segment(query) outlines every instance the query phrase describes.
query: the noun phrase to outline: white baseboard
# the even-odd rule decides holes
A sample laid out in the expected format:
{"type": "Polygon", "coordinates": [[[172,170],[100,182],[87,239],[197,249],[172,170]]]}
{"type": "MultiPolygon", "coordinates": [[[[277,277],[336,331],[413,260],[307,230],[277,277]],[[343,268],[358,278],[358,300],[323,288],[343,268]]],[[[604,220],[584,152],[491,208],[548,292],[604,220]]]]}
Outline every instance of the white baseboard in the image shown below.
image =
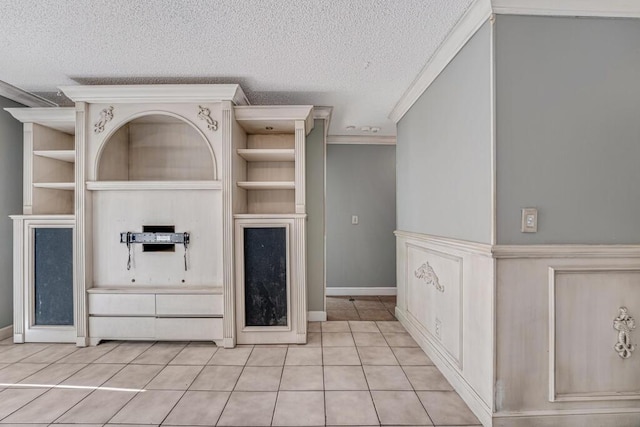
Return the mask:
{"type": "Polygon", "coordinates": [[[395,315],[416,342],[433,362],[484,426],[492,426],[492,412],[490,407],[476,392],[473,388],[459,372],[441,354],[441,350],[433,345],[420,330],[420,327],[410,319],[402,309],[396,307],[395,315]]]}
{"type": "Polygon", "coordinates": [[[323,322],[327,320],[327,315],[326,311],[309,311],[307,316],[307,320],[310,322],[323,322]]]}
{"type": "Polygon", "coordinates": [[[9,326],[2,328],[0,328],[0,340],[3,340],[9,338],[13,336],[13,325],[9,325],[9,326]]]}
{"type": "Polygon", "coordinates": [[[397,287],[326,287],[326,296],[380,296],[397,295],[397,287]]]}

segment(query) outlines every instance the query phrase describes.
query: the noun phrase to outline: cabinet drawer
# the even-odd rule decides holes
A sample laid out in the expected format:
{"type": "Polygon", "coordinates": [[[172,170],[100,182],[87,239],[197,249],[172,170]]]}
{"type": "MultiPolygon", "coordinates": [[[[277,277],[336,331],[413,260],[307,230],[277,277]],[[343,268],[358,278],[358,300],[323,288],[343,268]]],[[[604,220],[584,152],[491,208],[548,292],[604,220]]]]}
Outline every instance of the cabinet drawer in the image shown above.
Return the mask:
{"type": "Polygon", "coordinates": [[[223,322],[221,318],[157,318],[156,322],[157,340],[218,340],[222,339],[222,327],[223,322]]]}
{"type": "Polygon", "coordinates": [[[106,339],[112,338],[113,339],[125,338],[130,339],[154,339],[156,332],[155,328],[156,324],[156,319],[152,317],[151,318],[139,317],[89,317],[89,333],[91,337],[106,339]]]}
{"type": "Polygon", "coordinates": [[[162,295],[158,294],[156,297],[156,314],[159,316],[221,316],[223,313],[223,300],[222,295],[180,295],[170,294],[162,295]]]}
{"type": "Polygon", "coordinates": [[[155,299],[153,294],[146,295],[144,294],[89,294],[89,314],[96,315],[121,315],[144,316],[155,316],[155,299]]]}

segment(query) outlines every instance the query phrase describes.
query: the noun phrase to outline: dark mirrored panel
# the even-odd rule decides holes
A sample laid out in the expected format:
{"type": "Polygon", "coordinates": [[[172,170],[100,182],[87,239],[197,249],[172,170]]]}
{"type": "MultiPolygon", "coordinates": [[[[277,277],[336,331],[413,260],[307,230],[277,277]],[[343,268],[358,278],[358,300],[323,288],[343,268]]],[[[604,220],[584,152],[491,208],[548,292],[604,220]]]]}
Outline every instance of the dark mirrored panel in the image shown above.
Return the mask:
{"type": "Polygon", "coordinates": [[[34,233],[34,299],[35,325],[74,325],[73,295],[73,253],[72,228],[35,228],[34,233]]]}
{"type": "Polygon", "coordinates": [[[244,263],[245,285],[245,326],[284,326],[288,325],[287,312],[287,288],[286,229],[282,227],[275,227],[271,228],[244,228],[244,263]]]}

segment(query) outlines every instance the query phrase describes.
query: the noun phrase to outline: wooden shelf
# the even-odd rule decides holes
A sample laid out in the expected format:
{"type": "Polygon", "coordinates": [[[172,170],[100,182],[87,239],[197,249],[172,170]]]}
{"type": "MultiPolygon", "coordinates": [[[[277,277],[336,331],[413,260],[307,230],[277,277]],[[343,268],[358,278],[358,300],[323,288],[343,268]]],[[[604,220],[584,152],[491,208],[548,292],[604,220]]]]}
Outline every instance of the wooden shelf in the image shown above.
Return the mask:
{"type": "Polygon", "coordinates": [[[250,162],[255,161],[294,161],[295,159],[295,149],[237,149],[237,152],[241,157],[250,162]]]}
{"type": "Polygon", "coordinates": [[[207,180],[201,181],[196,180],[192,181],[184,180],[186,181],[86,181],[87,190],[118,191],[136,191],[159,190],[222,190],[222,185],[221,181],[214,180],[208,181],[207,180]]]}
{"type": "Polygon", "coordinates": [[[237,183],[238,187],[248,190],[295,190],[295,182],[291,181],[243,181],[237,183]]]}
{"type": "Polygon", "coordinates": [[[37,188],[55,189],[60,190],[67,190],[71,191],[75,190],[75,183],[71,182],[47,182],[45,183],[34,183],[33,186],[37,188]]]}
{"type": "Polygon", "coordinates": [[[32,153],[37,156],[45,157],[57,160],[73,163],[75,162],[75,150],[39,150],[32,153]]]}

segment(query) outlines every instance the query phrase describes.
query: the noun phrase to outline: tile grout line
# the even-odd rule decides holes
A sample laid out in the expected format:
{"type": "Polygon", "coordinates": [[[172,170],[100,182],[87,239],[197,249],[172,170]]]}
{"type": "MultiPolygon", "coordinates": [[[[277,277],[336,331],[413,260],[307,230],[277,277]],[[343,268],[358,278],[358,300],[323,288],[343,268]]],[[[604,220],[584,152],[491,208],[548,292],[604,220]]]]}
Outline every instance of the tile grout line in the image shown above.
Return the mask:
{"type": "Polygon", "coordinates": [[[282,378],[284,374],[284,370],[286,361],[286,358],[288,354],[289,349],[287,345],[285,353],[285,357],[283,361],[283,364],[279,381],[276,393],[276,399],[274,403],[274,406],[271,417],[270,425],[273,426],[275,412],[277,405],[279,397],[281,384],[282,384],[282,378]]]}
{"type": "MultiPolygon", "coordinates": [[[[183,391],[182,395],[180,397],[166,414],[165,416],[159,424],[161,426],[171,413],[183,399],[191,386],[204,369],[205,363],[200,369],[183,391]]],[[[179,355],[189,347],[190,341],[183,348],[183,349],[176,354],[165,366],[158,374],[158,375],[165,370],[168,366],[200,366],[198,365],[171,365],[171,362],[175,360],[179,355]]],[[[216,349],[209,359],[210,360],[217,351],[216,349]]]]}
{"type": "MultiPolygon", "coordinates": [[[[86,396],[75,404],[54,420],[51,424],[55,424],[57,420],[61,418],[78,405],[92,395],[98,390],[96,389],[91,392],[86,396]]],[[[129,365],[125,364],[120,368],[120,369],[115,372],[108,378],[104,381],[100,383],[97,387],[101,387],[104,384],[110,380],[127,366],[129,365]]],[[[89,364],[88,363],[87,367],[92,366],[95,364],[93,362],[89,364]]],[[[85,369],[86,369],[86,367],[81,370],[77,372],[79,372],[85,369]]]]}
{"type": "MultiPolygon", "coordinates": [[[[114,414],[110,417],[108,421],[104,424],[105,426],[109,424],[111,420],[115,417],[128,405],[138,396],[142,393],[138,392],[114,414]]],[[[139,357],[151,349],[160,342],[155,341],[151,346],[135,358],[129,363],[124,367],[131,365],[139,365],[137,366],[144,365],[142,366],[150,365],[159,366],[155,364],[134,364],[133,362],[139,357]]],[[[162,368],[140,389],[145,389],[165,368],[162,368]]],[[[166,367],[177,355],[177,353],[173,358],[168,361],[167,364],[161,365],[166,367]]]]}
{"type": "MultiPolygon", "coordinates": [[[[222,418],[223,415],[232,396],[242,375],[243,374],[250,357],[253,352],[255,348],[255,345],[253,345],[249,354],[246,360],[242,366],[241,371],[232,388],[223,407],[217,420],[215,425],[217,426],[222,418]]],[[[217,365],[211,365],[214,366],[219,366],[217,365]]],[[[218,365],[221,366],[226,366],[224,365],[218,365]]],[[[233,366],[235,365],[230,365],[233,366]]]]}

